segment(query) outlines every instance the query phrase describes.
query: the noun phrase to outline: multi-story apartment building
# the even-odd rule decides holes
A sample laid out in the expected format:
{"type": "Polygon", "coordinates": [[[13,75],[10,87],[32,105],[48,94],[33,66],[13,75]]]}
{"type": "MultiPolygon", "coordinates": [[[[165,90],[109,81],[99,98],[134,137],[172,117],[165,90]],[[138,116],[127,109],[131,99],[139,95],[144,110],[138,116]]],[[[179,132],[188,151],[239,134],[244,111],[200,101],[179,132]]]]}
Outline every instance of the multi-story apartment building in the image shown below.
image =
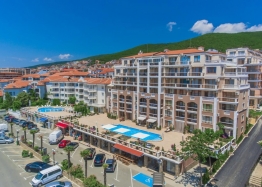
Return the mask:
{"type": "Polygon", "coordinates": [[[173,126],[175,130],[183,132],[186,127],[191,131],[195,129],[202,129],[210,128],[217,130],[217,123],[220,122],[225,126],[225,133],[236,138],[245,130],[248,107],[249,91],[248,76],[245,67],[234,62],[226,60],[226,55],[213,50],[204,51],[203,46],[196,49],[172,50],[165,50],[164,52],[140,53],[137,55],[121,58],[121,65],[115,65],[115,76],[112,83],[111,95],[108,102],[107,107],[108,111],[126,119],[135,120],[139,123],[145,123],[164,127],[169,126],[173,126]]]}
{"type": "Polygon", "coordinates": [[[257,50],[252,50],[248,48],[237,48],[233,49],[228,49],[226,52],[227,56],[227,60],[235,63],[239,65],[242,65],[247,68],[248,77],[248,81],[250,85],[250,96],[249,105],[251,108],[255,108],[259,107],[262,103],[262,83],[261,85],[262,79],[262,55],[261,51],[257,50]]]}
{"type": "Polygon", "coordinates": [[[106,96],[108,96],[107,86],[111,83],[112,79],[108,78],[73,78],[69,80],[65,77],[61,77],[61,78],[53,80],[50,80],[47,84],[47,89],[51,91],[48,95],[49,100],[56,99],[60,99],[60,101],[64,102],[69,100],[69,97],[76,97],[77,102],[83,101],[85,103],[89,106],[91,111],[94,111],[94,107],[98,108],[99,113],[100,112],[104,112],[106,103],[106,96]]]}
{"type": "Polygon", "coordinates": [[[17,77],[19,77],[26,74],[30,74],[31,69],[29,68],[0,68],[0,79],[11,79],[17,77]]]}

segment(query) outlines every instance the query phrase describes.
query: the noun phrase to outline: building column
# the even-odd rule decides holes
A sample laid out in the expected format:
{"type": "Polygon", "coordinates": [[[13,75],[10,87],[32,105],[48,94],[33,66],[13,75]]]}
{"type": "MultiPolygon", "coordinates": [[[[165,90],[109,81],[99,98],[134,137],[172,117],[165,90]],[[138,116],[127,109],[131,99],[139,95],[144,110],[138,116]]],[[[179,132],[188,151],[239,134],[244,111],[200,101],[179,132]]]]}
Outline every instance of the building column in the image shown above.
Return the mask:
{"type": "Polygon", "coordinates": [[[159,173],[162,173],[163,171],[163,161],[162,159],[160,164],[159,162],[159,173]]]}
{"type": "Polygon", "coordinates": [[[148,165],[148,157],[144,155],[144,166],[147,167],[148,165]]]}
{"type": "Polygon", "coordinates": [[[97,147],[100,148],[101,148],[101,139],[97,138],[97,147]]]}
{"type": "Polygon", "coordinates": [[[90,134],[90,144],[93,145],[93,138],[90,134]]]}
{"type": "Polygon", "coordinates": [[[111,150],[111,144],[112,143],[108,142],[108,151],[110,154],[111,150]]]}
{"type": "Polygon", "coordinates": [[[85,141],[85,134],[83,133],[81,133],[82,139],[82,141],[85,141]]]}
{"type": "Polygon", "coordinates": [[[175,164],[175,176],[179,176],[180,172],[180,165],[179,164],[175,164]]]}

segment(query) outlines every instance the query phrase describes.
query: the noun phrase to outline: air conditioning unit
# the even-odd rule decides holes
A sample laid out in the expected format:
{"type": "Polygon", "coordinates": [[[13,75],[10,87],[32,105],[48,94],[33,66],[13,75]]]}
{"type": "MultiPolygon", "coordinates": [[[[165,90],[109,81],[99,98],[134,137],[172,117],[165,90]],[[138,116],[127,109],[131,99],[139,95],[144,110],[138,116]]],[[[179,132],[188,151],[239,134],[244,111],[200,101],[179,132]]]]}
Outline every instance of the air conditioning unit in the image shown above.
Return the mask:
{"type": "Polygon", "coordinates": [[[235,95],[239,95],[239,92],[236,92],[235,95]]]}

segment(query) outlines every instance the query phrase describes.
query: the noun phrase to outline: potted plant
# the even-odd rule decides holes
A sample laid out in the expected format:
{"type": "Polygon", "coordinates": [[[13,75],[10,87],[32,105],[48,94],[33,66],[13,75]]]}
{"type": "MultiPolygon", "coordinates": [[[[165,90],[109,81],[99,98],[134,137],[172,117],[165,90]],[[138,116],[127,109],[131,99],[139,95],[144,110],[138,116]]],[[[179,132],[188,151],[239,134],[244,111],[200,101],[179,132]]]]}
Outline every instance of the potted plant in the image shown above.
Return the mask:
{"type": "Polygon", "coordinates": [[[161,147],[157,146],[154,148],[158,151],[161,149],[159,148],[161,147]]]}

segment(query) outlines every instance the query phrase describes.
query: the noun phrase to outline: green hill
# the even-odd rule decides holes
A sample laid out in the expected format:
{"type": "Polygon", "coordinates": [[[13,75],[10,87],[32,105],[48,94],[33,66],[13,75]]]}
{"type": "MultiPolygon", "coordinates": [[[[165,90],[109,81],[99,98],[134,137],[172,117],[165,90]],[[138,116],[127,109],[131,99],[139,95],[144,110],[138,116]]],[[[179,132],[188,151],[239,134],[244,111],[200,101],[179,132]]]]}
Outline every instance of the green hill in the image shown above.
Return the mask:
{"type": "MultiPolygon", "coordinates": [[[[205,50],[210,49],[216,49],[223,53],[227,49],[231,48],[244,47],[248,47],[252,49],[262,49],[262,32],[245,32],[243,33],[228,34],[226,33],[213,33],[207,34],[187,40],[182,41],[173,43],[153,44],[146,44],[135,47],[130,49],[115,53],[111,54],[100,55],[87,57],[79,60],[84,60],[91,59],[93,63],[95,60],[99,60],[103,63],[123,57],[130,56],[136,54],[141,50],[144,52],[155,52],[162,51],[165,49],[174,50],[179,49],[183,49],[187,48],[191,46],[191,47],[195,48],[199,46],[204,46],[205,50]]],[[[56,63],[41,64],[36,66],[49,66],[55,64],[61,64],[65,62],[54,62],[56,63]]]]}

